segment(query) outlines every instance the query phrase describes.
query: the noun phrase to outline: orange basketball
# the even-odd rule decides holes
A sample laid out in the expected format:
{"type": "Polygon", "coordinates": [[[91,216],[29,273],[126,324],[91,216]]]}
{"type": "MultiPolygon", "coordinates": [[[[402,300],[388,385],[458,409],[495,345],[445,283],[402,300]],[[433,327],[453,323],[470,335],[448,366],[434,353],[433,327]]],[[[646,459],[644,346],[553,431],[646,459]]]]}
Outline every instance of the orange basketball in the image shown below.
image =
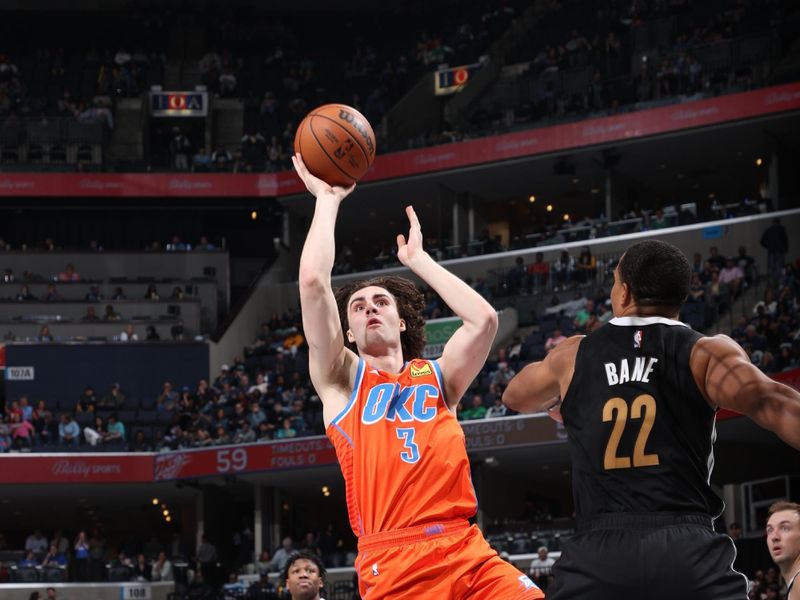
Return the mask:
{"type": "Polygon", "coordinates": [[[363,177],[373,163],[376,149],[374,132],[368,120],[357,110],[344,104],[325,104],[311,111],[298,126],[294,141],[294,151],[301,154],[304,162],[310,172],[330,185],[348,187],[363,177]]]}

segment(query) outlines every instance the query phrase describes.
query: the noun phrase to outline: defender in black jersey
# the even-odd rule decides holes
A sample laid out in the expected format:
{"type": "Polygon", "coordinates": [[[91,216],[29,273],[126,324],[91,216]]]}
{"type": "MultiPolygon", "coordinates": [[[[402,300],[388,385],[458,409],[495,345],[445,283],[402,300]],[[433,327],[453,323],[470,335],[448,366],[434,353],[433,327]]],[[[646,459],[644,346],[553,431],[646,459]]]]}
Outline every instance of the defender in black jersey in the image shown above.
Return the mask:
{"type": "Polygon", "coordinates": [[[647,240],[628,248],[617,267],[611,295],[614,319],[588,336],[575,336],[557,345],[543,361],[526,366],[509,384],[502,399],[510,408],[527,413],[548,410],[552,417],[564,422],[571,450],[574,499],[578,529],[576,535],[562,543],[562,554],[553,569],[554,583],[548,590],[548,600],[663,599],[746,599],[747,578],[731,569],[736,552],[729,536],[715,533],[712,525],[724,506],[710,487],[716,410],[723,407],[745,414],[800,450],[800,392],[770,379],[753,366],[742,349],[728,336],[703,337],[676,319],[688,292],[691,269],[680,249],[661,241],[647,240]]]}

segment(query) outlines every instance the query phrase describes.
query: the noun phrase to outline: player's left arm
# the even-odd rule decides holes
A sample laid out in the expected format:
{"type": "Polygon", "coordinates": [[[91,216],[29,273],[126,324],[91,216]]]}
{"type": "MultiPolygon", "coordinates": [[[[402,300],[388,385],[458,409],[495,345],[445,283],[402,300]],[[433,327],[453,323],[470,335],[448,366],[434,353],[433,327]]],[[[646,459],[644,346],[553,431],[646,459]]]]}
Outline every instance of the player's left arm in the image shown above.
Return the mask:
{"type": "Polygon", "coordinates": [[[397,236],[398,258],[436,292],[448,306],[463,322],[444,347],[442,355],[438,360],[444,382],[447,405],[452,409],[457,405],[465,391],[480,371],[486,361],[498,328],[498,318],[495,309],[479,294],[456,276],[440,265],[422,248],[422,237],[420,223],[413,209],[410,205],[406,210],[410,224],[408,240],[402,235],[397,236]]]}

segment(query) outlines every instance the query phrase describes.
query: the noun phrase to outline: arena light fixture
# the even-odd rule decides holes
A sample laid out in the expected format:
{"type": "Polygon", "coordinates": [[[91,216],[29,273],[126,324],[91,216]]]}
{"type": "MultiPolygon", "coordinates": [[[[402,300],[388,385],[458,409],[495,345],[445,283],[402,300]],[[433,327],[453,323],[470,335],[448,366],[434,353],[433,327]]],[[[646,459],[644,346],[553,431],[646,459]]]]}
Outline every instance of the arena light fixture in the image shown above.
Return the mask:
{"type": "Polygon", "coordinates": [[[250,214],[251,221],[252,220],[256,220],[258,216],[258,214],[256,210],[253,210],[250,214]]]}
{"type": "Polygon", "coordinates": [[[552,204],[548,204],[546,208],[547,212],[552,212],[553,210],[553,206],[552,204]]]}
{"type": "Polygon", "coordinates": [[[761,166],[763,163],[763,159],[760,157],[758,157],[755,162],[755,163],[757,166],[761,166]]]}
{"type": "Polygon", "coordinates": [[[528,200],[529,200],[530,203],[535,203],[536,199],[535,195],[530,195],[528,200]]]}
{"type": "Polygon", "coordinates": [[[169,511],[166,509],[164,510],[163,511],[163,515],[166,517],[170,516],[169,515],[169,511]]]}
{"type": "Polygon", "coordinates": [[[152,499],[152,503],[154,506],[159,504],[159,499],[155,497],[152,499]]]}

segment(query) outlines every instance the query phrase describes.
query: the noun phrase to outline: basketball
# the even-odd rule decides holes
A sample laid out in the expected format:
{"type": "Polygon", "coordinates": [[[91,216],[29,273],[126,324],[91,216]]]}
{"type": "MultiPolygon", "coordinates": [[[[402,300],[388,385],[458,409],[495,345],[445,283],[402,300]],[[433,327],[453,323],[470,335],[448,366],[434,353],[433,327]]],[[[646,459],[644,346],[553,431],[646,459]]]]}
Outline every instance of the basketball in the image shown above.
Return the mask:
{"type": "Polygon", "coordinates": [[[375,138],[373,130],[367,119],[358,110],[343,104],[325,104],[311,111],[298,126],[294,141],[294,152],[300,153],[306,166],[310,172],[330,185],[348,187],[362,178],[372,165],[375,155],[375,138]]]}

